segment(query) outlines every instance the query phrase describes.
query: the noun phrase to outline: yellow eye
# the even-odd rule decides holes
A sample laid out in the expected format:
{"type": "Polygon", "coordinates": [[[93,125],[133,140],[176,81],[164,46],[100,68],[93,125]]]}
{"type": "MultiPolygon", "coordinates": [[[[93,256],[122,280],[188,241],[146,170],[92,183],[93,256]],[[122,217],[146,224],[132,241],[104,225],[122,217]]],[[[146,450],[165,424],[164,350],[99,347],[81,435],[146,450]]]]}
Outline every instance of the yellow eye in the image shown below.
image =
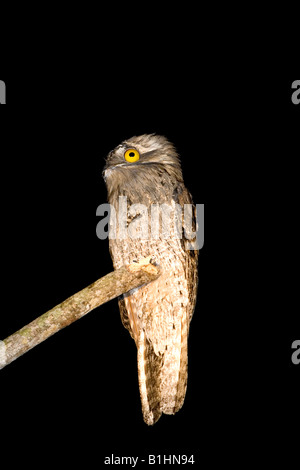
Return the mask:
{"type": "Polygon", "coordinates": [[[140,157],[139,152],[135,149],[129,149],[125,152],[124,157],[127,162],[134,162],[138,161],[140,157]]]}

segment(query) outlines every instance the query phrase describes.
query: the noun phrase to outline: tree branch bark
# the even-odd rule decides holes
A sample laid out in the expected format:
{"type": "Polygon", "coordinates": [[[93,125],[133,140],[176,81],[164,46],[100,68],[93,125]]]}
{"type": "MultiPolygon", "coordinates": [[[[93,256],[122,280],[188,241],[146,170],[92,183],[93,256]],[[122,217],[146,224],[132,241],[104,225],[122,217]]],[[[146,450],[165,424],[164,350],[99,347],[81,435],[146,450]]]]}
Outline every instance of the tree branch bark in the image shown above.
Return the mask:
{"type": "Polygon", "coordinates": [[[160,274],[160,268],[151,263],[151,258],[149,257],[127,266],[124,266],[108,274],[66,300],[33,321],[2,341],[0,341],[0,370],[4,367],[37,345],[63,328],[69,325],[97,307],[116,297],[142,285],[150,282],[158,278],[160,274]]]}

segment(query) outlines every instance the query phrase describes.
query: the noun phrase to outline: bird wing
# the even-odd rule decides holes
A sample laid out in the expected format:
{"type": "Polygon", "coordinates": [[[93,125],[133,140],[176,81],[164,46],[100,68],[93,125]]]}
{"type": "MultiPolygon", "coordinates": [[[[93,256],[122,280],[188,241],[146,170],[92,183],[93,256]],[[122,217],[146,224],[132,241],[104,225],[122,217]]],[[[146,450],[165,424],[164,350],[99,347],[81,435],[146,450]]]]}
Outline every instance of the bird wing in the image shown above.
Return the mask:
{"type": "MultiPolygon", "coordinates": [[[[187,239],[185,235],[185,223],[184,216],[182,219],[182,233],[181,244],[182,248],[185,253],[185,275],[188,283],[189,299],[189,303],[188,322],[190,323],[195,308],[197,296],[198,282],[198,272],[197,268],[198,264],[199,250],[190,249],[191,245],[195,242],[195,239],[191,240],[187,239]]],[[[193,202],[191,194],[183,184],[179,183],[175,188],[173,194],[173,198],[176,203],[180,204],[183,209],[185,204],[192,204],[192,230],[196,232],[196,208],[193,202]]]]}
{"type": "Polygon", "coordinates": [[[130,300],[130,297],[127,297],[127,300],[125,304],[125,300],[124,295],[123,295],[118,298],[119,309],[120,311],[121,320],[123,325],[129,332],[131,336],[135,341],[137,344],[138,336],[138,320],[134,314],[133,311],[130,300]]]}

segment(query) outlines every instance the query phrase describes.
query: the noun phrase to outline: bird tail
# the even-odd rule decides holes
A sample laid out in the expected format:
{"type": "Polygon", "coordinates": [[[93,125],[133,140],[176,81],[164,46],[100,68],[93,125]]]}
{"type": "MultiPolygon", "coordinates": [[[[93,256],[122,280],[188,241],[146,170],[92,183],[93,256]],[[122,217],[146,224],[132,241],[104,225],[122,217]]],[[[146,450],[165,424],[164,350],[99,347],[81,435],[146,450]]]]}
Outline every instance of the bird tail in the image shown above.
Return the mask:
{"type": "Polygon", "coordinates": [[[160,417],[162,413],[160,405],[161,398],[159,385],[160,379],[160,374],[162,366],[162,357],[155,354],[153,347],[147,338],[143,330],[142,330],[139,337],[137,345],[138,357],[138,376],[143,416],[145,423],[149,425],[152,425],[156,423],[160,417]]]}
{"type": "Polygon", "coordinates": [[[138,370],[139,384],[142,407],[143,417],[146,424],[151,425],[156,424],[162,413],[169,414],[175,414],[182,407],[186,393],[187,379],[187,331],[186,322],[181,321],[181,334],[175,331],[167,345],[164,353],[160,355],[156,354],[151,343],[146,337],[144,331],[141,331],[137,345],[138,355],[138,370]]]}
{"type": "Polygon", "coordinates": [[[188,359],[187,336],[187,323],[182,319],[179,325],[180,333],[176,331],[168,345],[164,355],[164,364],[161,373],[161,409],[164,414],[175,414],[182,406],[185,398],[187,385],[187,367],[188,359]]]}

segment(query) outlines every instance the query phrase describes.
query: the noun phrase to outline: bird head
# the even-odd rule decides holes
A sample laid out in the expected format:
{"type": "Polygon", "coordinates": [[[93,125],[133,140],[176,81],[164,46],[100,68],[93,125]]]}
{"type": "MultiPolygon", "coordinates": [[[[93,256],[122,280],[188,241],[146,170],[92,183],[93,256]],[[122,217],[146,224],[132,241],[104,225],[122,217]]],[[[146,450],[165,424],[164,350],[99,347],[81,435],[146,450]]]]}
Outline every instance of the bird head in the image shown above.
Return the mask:
{"type": "Polygon", "coordinates": [[[138,135],[124,141],[108,154],[103,172],[103,176],[108,190],[108,199],[111,201],[121,195],[126,195],[132,200],[141,202],[150,201],[153,203],[160,202],[165,198],[170,198],[174,187],[179,182],[183,182],[181,167],[179,157],[172,143],[170,143],[166,137],[154,134],[138,135]]]}
{"type": "Polygon", "coordinates": [[[137,170],[149,171],[155,169],[163,169],[173,171],[176,169],[177,173],[181,173],[180,163],[178,155],[173,144],[168,141],[166,137],[154,134],[145,134],[132,137],[124,141],[108,154],[105,167],[103,171],[103,176],[105,180],[113,176],[115,170],[119,173],[125,174],[129,177],[134,177],[137,170]]]}

